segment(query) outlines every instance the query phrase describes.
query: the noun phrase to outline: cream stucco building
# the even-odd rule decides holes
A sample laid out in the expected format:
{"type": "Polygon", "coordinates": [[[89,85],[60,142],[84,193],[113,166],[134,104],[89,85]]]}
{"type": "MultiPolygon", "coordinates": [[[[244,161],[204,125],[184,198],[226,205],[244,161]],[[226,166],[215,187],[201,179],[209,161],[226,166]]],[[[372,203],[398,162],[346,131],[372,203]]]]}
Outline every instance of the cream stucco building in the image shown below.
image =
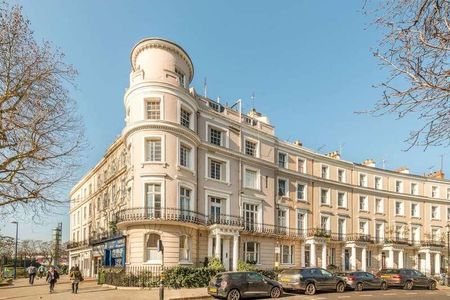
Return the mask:
{"type": "Polygon", "coordinates": [[[254,262],[261,268],[335,265],[342,269],[375,271],[383,267],[414,267],[432,275],[447,265],[446,237],[450,211],[450,183],[440,171],[424,176],[413,175],[405,168],[393,171],[377,168],[372,160],[356,163],[342,160],[337,152],[322,155],[304,147],[300,142],[290,143],[277,138],[268,118],[254,110],[244,115],[237,110],[200,95],[189,85],[194,75],[194,66],[188,54],[178,44],[159,38],[149,38],[141,41],[131,50],[130,86],[124,94],[125,125],[120,136],[108,149],[103,159],[74,186],[70,195],[70,264],[78,264],[86,276],[96,275],[99,266],[136,266],[161,264],[161,253],[157,251],[158,239],[164,244],[164,265],[201,265],[208,257],[220,257],[226,269],[236,270],[238,260],[254,262]]]}

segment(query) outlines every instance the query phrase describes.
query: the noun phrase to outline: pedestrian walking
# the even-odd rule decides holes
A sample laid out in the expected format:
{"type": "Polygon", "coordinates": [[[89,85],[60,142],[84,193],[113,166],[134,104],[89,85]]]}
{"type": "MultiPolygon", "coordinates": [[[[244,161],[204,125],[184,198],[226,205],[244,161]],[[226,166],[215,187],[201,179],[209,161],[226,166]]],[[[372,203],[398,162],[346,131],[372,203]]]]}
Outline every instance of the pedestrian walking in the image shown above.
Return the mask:
{"type": "Polygon", "coordinates": [[[28,274],[29,280],[29,284],[32,285],[34,284],[34,280],[36,276],[37,270],[37,268],[32,264],[26,269],[28,274]]]}
{"type": "Polygon", "coordinates": [[[71,268],[69,275],[69,276],[72,281],[72,293],[77,294],[78,290],[79,282],[83,281],[84,279],[77,265],[75,265],[75,266],[71,268]]]}
{"type": "Polygon", "coordinates": [[[59,274],[58,273],[52,265],[49,270],[47,274],[46,281],[49,283],[50,293],[52,293],[54,292],[54,288],[56,283],[59,278],[59,274]]]}

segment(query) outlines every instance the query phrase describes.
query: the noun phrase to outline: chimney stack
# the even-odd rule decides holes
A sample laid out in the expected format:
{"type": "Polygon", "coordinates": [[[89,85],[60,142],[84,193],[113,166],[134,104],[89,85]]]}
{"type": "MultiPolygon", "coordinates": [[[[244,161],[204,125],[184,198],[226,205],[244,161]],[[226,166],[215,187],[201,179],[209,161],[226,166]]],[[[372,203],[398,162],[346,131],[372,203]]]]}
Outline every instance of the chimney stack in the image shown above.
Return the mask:
{"type": "Polygon", "coordinates": [[[410,172],[409,168],[405,167],[401,167],[396,170],[394,171],[404,174],[409,174],[410,172]]]}
{"type": "Polygon", "coordinates": [[[362,164],[369,167],[376,167],[376,164],[374,160],[372,159],[368,159],[364,160],[362,164]]]}
{"type": "Polygon", "coordinates": [[[331,152],[325,155],[327,156],[334,159],[338,159],[339,161],[340,157],[341,159],[339,151],[335,151],[331,152]]]}
{"type": "Polygon", "coordinates": [[[302,142],[300,140],[296,140],[294,143],[294,145],[301,147],[303,146],[302,142]]]}
{"type": "Polygon", "coordinates": [[[435,171],[425,175],[427,177],[437,179],[443,179],[445,178],[445,174],[440,170],[439,171],[435,171]]]}

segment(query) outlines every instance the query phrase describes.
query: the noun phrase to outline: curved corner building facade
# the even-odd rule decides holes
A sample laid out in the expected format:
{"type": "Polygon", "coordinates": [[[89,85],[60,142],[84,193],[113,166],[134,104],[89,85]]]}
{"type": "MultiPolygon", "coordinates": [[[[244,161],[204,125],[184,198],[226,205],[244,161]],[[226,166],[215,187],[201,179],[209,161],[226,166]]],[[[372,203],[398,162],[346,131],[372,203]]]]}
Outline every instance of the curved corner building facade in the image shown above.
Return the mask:
{"type": "Polygon", "coordinates": [[[140,41],[131,51],[130,85],[124,94],[125,126],[120,136],[107,150],[102,160],[77,183],[71,191],[70,220],[70,264],[80,266],[85,276],[95,276],[100,266],[161,266],[162,258],[156,247],[160,239],[164,247],[164,266],[201,265],[209,258],[218,256],[227,270],[235,270],[239,260],[254,263],[260,268],[334,265],[343,270],[359,270],[376,271],[383,267],[414,267],[428,274],[438,274],[447,264],[447,226],[450,216],[450,183],[440,171],[424,176],[413,175],[405,168],[393,171],[377,168],[374,161],[368,159],[361,164],[342,160],[338,152],[322,155],[306,148],[299,142],[291,143],[278,139],[267,117],[253,110],[246,114],[199,95],[189,86],[194,74],[193,64],[188,54],[175,43],[160,38],[150,38],[140,41]]]}

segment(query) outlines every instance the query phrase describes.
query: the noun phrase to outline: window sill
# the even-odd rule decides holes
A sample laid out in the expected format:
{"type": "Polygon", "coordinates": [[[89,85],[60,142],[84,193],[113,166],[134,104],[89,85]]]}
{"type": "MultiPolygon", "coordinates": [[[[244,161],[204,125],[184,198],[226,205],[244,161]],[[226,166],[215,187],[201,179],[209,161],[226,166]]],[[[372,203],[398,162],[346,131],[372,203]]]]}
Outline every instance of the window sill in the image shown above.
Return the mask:
{"type": "Polygon", "coordinates": [[[165,168],[169,165],[165,162],[155,161],[145,161],[141,163],[142,168],[143,167],[147,165],[160,165],[165,168]]]}
{"type": "Polygon", "coordinates": [[[181,260],[183,261],[179,261],[179,265],[193,265],[193,262],[191,261],[181,260]]]}
{"type": "Polygon", "coordinates": [[[411,218],[421,220],[419,219],[423,219],[419,216],[411,216],[411,218]]]}
{"type": "Polygon", "coordinates": [[[192,169],[191,168],[179,165],[177,167],[178,172],[180,170],[184,170],[190,172],[195,176],[195,171],[192,169]]]}
{"type": "Polygon", "coordinates": [[[332,207],[331,204],[327,203],[321,203],[320,206],[323,207],[327,207],[331,208],[332,207]]]}
{"type": "Polygon", "coordinates": [[[382,212],[375,212],[376,215],[381,215],[385,216],[386,215],[382,212]]]}
{"type": "Polygon", "coordinates": [[[231,185],[230,182],[216,179],[210,178],[209,177],[205,177],[205,181],[211,181],[219,183],[225,184],[229,186],[231,185]]]}
{"type": "Polygon", "coordinates": [[[441,219],[439,218],[431,218],[432,221],[441,221],[441,219]]]}
{"type": "Polygon", "coordinates": [[[304,199],[297,199],[296,198],[297,202],[309,203],[308,200],[304,199]]]}
{"type": "Polygon", "coordinates": [[[405,217],[405,215],[403,214],[395,214],[395,217],[405,217]]]}
{"type": "Polygon", "coordinates": [[[349,209],[345,206],[337,206],[338,209],[340,209],[348,211],[349,209]]]}
{"type": "Polygon", "coordinates": [[[369,213],[369,211],[364,209],[362,211],[360,208],[359,212],[365,213],[369,213]]]}
{"type": "Polygon", "coordinates": [[[261,189],[260,188],[256,188],[252,187],[244,186],[244,189],[257,192],[261,192],[261,189]]]}

